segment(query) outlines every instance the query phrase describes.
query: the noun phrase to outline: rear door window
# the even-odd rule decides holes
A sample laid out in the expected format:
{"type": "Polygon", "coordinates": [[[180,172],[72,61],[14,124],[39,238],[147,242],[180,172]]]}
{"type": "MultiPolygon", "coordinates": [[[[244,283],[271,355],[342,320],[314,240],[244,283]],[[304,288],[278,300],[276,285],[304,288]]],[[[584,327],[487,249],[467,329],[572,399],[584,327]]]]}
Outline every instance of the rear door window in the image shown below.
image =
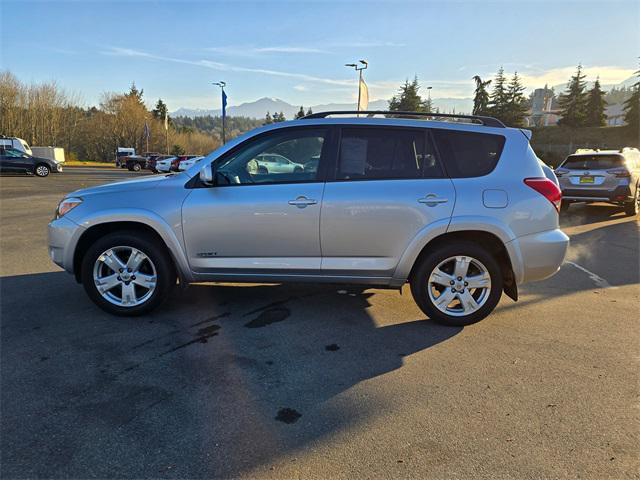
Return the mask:
{"type": "Polygon", "coordinates": [[[442,170],[437,162],[434,150],[430,143],[426,140],[427,136],[424,129],[352,128],[344,128],[342,132],[336,176],[338,180],[401,179],[439,178],[443,176],[442,170]]]}
{"type": "Polygon", "coordinates": [[[562,166],[563,167],[568,169],[581,170],[604,170],[624,166],[624,157],[621,155],[570,155],[562,166]]]}
{"type": "Polygon", "coordinates": [[[504,147],[505,137],[499,135],[440,129],[433,129],[432,131],[438,151],[442,159],[445,169],[451,178],[464,178],[484,176],[493,171],[498,162],[504,147]]]}

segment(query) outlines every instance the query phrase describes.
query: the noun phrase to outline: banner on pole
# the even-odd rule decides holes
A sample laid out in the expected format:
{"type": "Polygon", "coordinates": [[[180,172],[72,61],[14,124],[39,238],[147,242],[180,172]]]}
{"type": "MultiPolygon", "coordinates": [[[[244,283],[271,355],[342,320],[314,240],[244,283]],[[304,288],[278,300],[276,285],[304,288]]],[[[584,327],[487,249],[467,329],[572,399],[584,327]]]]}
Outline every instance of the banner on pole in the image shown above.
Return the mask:
{"type": "Polygon", "coordinates": [[[368,88],[363,78],[360,78],[359,85],[359,99],[358,110],[367,110],[368,106],[369,99],[368,88]]]}

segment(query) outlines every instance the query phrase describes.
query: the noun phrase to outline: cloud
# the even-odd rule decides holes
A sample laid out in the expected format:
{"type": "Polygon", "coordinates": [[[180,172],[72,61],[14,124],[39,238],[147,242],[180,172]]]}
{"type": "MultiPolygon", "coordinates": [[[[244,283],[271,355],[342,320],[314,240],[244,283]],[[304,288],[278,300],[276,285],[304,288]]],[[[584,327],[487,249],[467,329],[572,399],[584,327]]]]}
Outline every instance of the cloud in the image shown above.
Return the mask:
{"type": "Polygon", "coordinates": [[[207,47],[206,51],[213,52],[225,55],[238,56],[256,56],[262,54],[320,54],[341,53],[343,52],[336,52],[335,49],[354,48],[371,48],[394,47],[404,47],[404,44],[393,42],[383,42],[377,41],[373,42],[361,41],[349,41],[345,42],[332,42],[321,45],[279,45],[260,47],[252,45],[237,46],[239,45],[207,47]]]}
{"type": "MultiPolygon", "coordinates": [[[[541,88],[546,84],[550,86],[567,84],[576,71],[576,66],[565,66],[567,67],[556,68],[535,72],[527,72],[519,73],[525,86],[529,88],[541,88]]],[[[596,66],[583,68],[583,72],[586,76],[586,80],[593,81],[599,76],[601,84],[617,84],[625,80],[634,74],[635,69],[616,66],[596,66]]]]}
{"type": "Polygon", "coordinates": [[[198,60],[188,60],[180,58],[161,56],[138,50],[116,47],[110,47],[100,53],[107,55],[114,56],[146,58],[153,60],[198,66],[215,70],[221,71],[242,72],[289,78],[331,85],[352,85],[356,83],[355,79],[335,79],[324,77],[319,77],[300,73],[258,68],[246,67],[204,59],[198,60]]]}
{"type": "Polygon", "coordinates": [[[300,84],[301,85],[295,85],[293,88],[298,91],[308,91],[308,87],[300,84]]]}

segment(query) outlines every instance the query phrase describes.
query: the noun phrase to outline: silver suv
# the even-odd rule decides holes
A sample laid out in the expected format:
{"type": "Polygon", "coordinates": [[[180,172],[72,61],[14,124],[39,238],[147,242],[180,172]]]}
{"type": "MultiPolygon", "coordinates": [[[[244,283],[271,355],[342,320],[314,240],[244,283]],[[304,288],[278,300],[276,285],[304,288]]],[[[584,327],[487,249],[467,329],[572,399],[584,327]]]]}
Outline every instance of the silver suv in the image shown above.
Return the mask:
{"type": "Polygon", "coordinates": [[[346,283],[399,289],[409,281],[414,299],[428,317],[449,325],[468,325],[488,316],[504,293],[517,301],[517,285],[553,275],[563,262],[569,239],[557,226],[561,191],[546,175],[529,143],[530,131],[508,128],[494,118],[370,111],[367,118],[356,118],[353,112],[325,112],[294,121],[265,126],[229,142],[183,173],[150,177],[79,190],[63,198],[49,227],[49,251],[53,261],[75,276],[95,303],[103,309],[117,315],[140,315],[159,305],[178,282],[321,282],[346,283]],[[260,157],[279,155],[303,168],[275,171],[260,169],[260,157]]]}
{"type": "Polygon", "coordinates": [[[602,150],[580,149],[575,154],[569,155],[566,159],[555,171],[563,194],[562,211],[567,209],[572,202],[607,202],[622,206],[627,215],[636,215],[640,208],[640,150],[627,147],[620,150],[602,150]]]}

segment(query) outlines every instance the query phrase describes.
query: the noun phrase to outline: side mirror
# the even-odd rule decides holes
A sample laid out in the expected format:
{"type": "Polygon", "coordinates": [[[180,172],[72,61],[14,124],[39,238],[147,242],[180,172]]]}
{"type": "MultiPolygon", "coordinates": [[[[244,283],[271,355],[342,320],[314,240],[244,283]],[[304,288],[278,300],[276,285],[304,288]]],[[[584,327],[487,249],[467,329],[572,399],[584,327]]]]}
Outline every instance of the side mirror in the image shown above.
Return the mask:
{"type": "Polygon", "coordinates": [[[215,161],[203,166],[200,171],[199,176],[201,182],[206,185],[211,186],[215,185],[216,169],[215,161]]]}

